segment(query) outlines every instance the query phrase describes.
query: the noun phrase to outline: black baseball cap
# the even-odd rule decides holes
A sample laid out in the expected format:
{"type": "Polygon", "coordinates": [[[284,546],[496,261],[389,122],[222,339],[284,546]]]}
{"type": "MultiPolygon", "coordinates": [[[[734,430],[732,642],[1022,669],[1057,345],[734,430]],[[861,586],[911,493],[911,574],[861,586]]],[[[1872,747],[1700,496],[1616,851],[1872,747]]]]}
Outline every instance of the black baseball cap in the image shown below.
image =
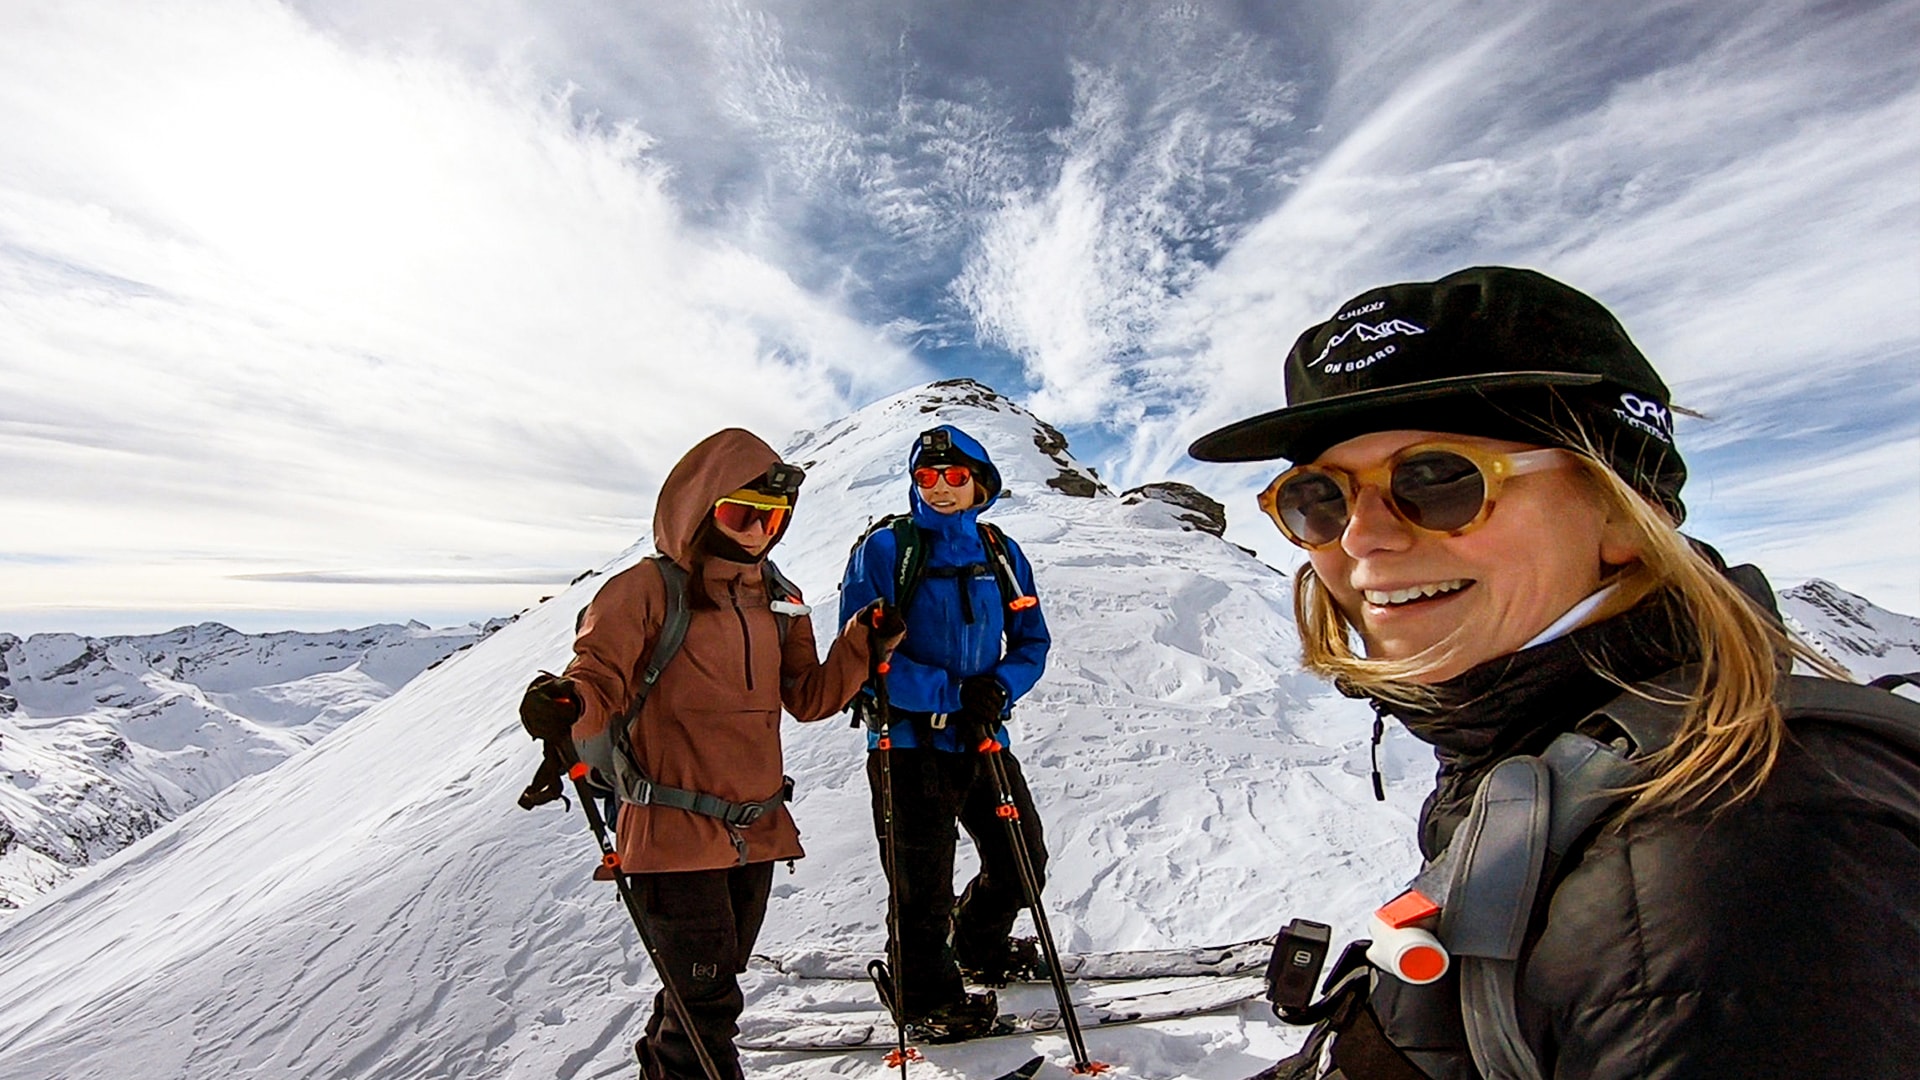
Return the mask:
{"type": "Polygon", "coordinates": [[[1547,445],[1575,446],[1575,431],[1584,431],[1619,475],[1679,518],[1685,514],[1678,494],[1687,472],[1674,443],[1669,390],[1617,320],[1595,299],[1535,271],[1503,267],[1474,267],[1428,282],[1401,283],[1370,290],[1341,305],[1334,317],[1303,332],[1285,360],[1286,407],[1229,424],[1194,441],[1188,453],[1202,461],[1312,460],[1338,442],[1375,431],[1410,429],[1489,437],[1547,445]]]}

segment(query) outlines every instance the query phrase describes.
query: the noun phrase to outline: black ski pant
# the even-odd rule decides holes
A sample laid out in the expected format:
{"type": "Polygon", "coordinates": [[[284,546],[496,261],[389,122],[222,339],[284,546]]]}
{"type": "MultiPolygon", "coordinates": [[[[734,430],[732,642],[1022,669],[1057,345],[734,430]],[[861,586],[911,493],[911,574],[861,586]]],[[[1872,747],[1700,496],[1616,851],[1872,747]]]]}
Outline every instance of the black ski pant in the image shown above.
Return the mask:
{"type": "MultiPolygon", "coordinates": [[[[657,972],[663,980],[670,979],[686,1005],[696,1032],[724,1079],[745,1080],[733,1041],[744,1002],[736,976],[745,970],[767,910],[774,864],[763,862],[726,869],[638,874],[629,878],[644,910],[665,970],[657,972]]],[[[687,1031],[662,990],[656,994],[645,1035],[636,1048],[646,1080],[706,1080],[687,1031]]]]}
{"type": "MultiPolygon", "coordinates": [[[[998,794],[983,754],[912,748],[869,751],[867,766],[875,826],[884,867],[887,856],[882,764],[890,753],[895,846],[891,884],[898,910],[899,951],[905,1013],[911,1018],[962,999],[965,992],[956,961],[983,967],[1005,950],[1017,914],[1027,903],[1006,821],[997,815],[998,794]],[[953,886],[957,822],[968,831],[981,866],[956,907],[953,886]]],[[[1010,751],[999,752],[1038,888],[1044,885],[1047,858],[1042,826],[1018,761],[1010,751]]]]}

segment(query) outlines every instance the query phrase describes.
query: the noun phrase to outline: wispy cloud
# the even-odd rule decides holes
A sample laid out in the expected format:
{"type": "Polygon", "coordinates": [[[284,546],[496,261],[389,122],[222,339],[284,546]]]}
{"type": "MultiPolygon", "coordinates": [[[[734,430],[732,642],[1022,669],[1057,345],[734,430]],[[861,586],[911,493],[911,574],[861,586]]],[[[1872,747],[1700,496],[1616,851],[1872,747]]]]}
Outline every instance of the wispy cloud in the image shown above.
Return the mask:
{"type": "Polygon", "coordinates": [[[645,520],[653,484],[685,445],[726,422],[779,435],[928,377],[983,374],[1062,427],[1121,485],[1183,477],[1228,500],[1234,538],[1287,565],[1294,556],[1250,509],[1264,469],[1195,466],[1184,446],[1208,427],[1280,403],[1279,362],[1296,335],[1359,289],[1494,261],[1537,266],[1613,306],[1686,403],[1714,419],[1683,424],[1694,529],[1745,559],[1764,552],[1787,577],[1819,572],[1821,527],[1849,537],[1829,577],[1885,603],[1920,594],[1911,556],[1920,413],[1896,388],[1920,384],[1920,127],[1920,7],[1793,0],[1617,5],[1359,0],[1303,9],[1188,0],[955,5],[921,0],[721,0],[661,5],[207,0],[158,8],[128,3],[0,7],[0,514],[25,532],[0,564],[0,594],[20,612],[122,604],[157,610],[355,608],[375,617],[530,600],[527,586],[317,583],[300,573],[382,580],[576,572],[623,548],[645,520]],[[1827,461],[1873,462],[1889,479],[1848,499],[1770,499],[1769,479],[1827,461]]]}
{"type": "MultiPolygon", "coordinates": [[[[1591,292],[1614,308],[1686,403],[1718,418],[1681,433],[1743,448],[1711,459],[1719,477],[1695,468],[1693,526],[1713,540],[1720,525],[1764,512],[1751,499],[1784,464],[1772,445],[1750,438],[1768,418],[1786,412],[1832,429],[1821,460],[1884,452],[1895,497],[1821,509],[1784,499],[1763,508],[1782,537],[1817,521],[1852,538],[1842,582],[1897,603],[1915,593],[1910,536],[1920,478],[1920,421],[1909,411],[1864,424],[1854,402],[1808,391],[1855,373],[1858,388],[1912,386],[1920,343],[1919,190],[1904,179],[1920,173],[1920,129],[1901,119],[1920,109],[1919,62],[1904,44],[1920,29],[1920,13],[1908,4],[1849,10],[1778,4],[1716,11],[1696,6],[1623,10],[1528,9],[1508,19],[1434,17],[1418,37],[1356,33],[1324,107],[1318,157],[1300,170],[1293,193],[1161,317],[1152,365],[1174,410],[1136,428],[1121,477],[1179,472],[1231,493],[1230,506],[1251,508],[1258,468],[1206,469],[1181,465],[1184,443],[1219,422],[1283,403],[1278,364],[1296,334],[1359,289],[1492,261],[1535,266],[1591,292]]],[[[1281,563],[1293,556],[1253,524],[1243,536],[1281,563]]],[[[1798,558],[1788,574],[1817,573],[1818,558],[1798,558]]],[[[1736,548],[1752,534],[1725,537],[1736,548]]]]}
{"type": "MultiPolygon", "coordinates": [[[[545,551],[570,564],[606,556],[631,540],[583,519],[636,507],[686,445],[725,423],[758,428],[774,439],[914,374],[908,354],[765,259],[691,224],[664,190],[666,170],[648,156],[650,138],[631,122],[582,122],[563,95],[507,69],[482,76],[424,55],[349,51],[281,9],[239,2],[156,10],[138,4],[10,7],[0,18],[0,283],[6,310],[0,321],[0,450],[9,480],[4,515],[31,524],[34,550],[156,560],[178,551],[223,550],[234,563],[415,564],[445,551],[518,557],[545,551]]],[[[50,603],[45,584],[0,572],[11,605],[50,603]]]]}

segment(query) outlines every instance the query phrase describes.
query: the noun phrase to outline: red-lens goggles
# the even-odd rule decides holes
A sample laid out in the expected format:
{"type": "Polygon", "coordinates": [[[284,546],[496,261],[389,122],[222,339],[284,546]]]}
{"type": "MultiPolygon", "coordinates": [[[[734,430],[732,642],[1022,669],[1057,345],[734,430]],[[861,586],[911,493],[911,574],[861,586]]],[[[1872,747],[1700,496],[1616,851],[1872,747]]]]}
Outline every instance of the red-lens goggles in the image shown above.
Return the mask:
{"type": "Polygon", "coordinates": [[[791,513],[792,505],[786,497],[765,495],[752,492],[738,492],[715,501],[713,512],[715,522],[731,531],[743,533],[749,531],[758,523],[769,536],[778,532],[791,513]]]}
{"type": "Polygon", "coordinates": [[[973,474],[970,467],[963,465],[951,465],[940,468],[930,467],[921,467],[913,470],[912,477],[917,486],[924,489],[930,489],[943,479],[947,486],[954,488],[962,487],[972,480],[973,474]]]}

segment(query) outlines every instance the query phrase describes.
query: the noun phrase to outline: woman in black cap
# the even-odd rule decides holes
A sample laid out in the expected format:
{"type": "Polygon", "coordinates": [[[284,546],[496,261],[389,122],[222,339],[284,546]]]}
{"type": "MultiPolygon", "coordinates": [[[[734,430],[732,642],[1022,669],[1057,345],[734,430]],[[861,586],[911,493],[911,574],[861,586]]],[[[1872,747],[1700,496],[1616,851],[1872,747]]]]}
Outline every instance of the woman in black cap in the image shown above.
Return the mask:
{"type": "Polygon", "coordinates": [[[1425,869],[1372,918],[1372,947],[1334,967],[1324,1000],[1282,1014],[1316,1026],[1303,1050],[1261,1076],[1381,1078],[1884,1077],[1910,1075],[1920,1057],[1920,705],[1859,685],[1785,634],[1764,577],[1679,534],[1684,479],[1666,387],[1611,314],[1589,297],[1532,271],[1475,267],[1432,282],[1392,285],[1362,294],[1298,338],[1285,364],[1288,406],[1203,436],[1190,452],[1205,461],[1291,460],[1259,500],[1286,537],[1309,554],[1296,579],[1295,606],[1307,664],[1434,746],[1440,768],[1419,822],[1425,869]],[[1788,677],[1795,658],[1833,677],[1788,677]]]}

